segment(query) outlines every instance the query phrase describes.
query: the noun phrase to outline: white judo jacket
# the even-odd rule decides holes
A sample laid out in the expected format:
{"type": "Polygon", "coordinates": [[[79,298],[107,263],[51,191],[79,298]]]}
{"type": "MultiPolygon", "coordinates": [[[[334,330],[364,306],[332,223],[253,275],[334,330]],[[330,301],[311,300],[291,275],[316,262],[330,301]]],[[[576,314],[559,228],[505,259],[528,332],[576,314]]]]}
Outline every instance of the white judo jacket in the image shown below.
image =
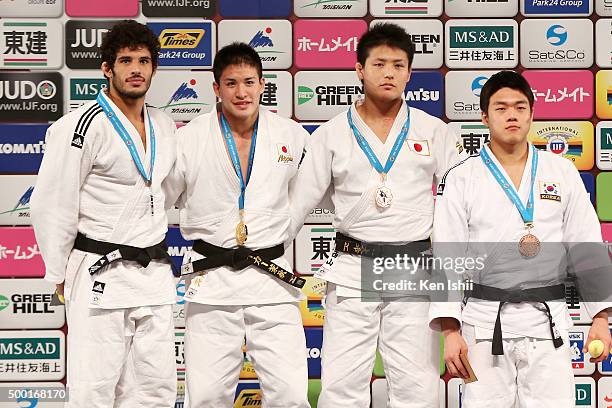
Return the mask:
{"type": "MultiPolygon", "coordinates": [[[[209,113],[201,115],[177,131],[177,160],[176,165],[164,185],[169,192],[167,208],[176,203],[180,210],[180,227],[182,235],[189,240],[201,240],[223,248],[236,248],[235,229],[239,221],[238,201],[240,193],[240,182],[226,149],[216,108],[209,113]]],[[[288,241],[290,221],[289,191],[294,179],[302,153],[307,132],[296,122],[279,116],[264,109],[260,109],[256,145],[252,171],[245,195],[245,222],[248,228],[248,239],[245,246],[251,249],[268,248],[288,241]]],[[[251,266],[238,271],[226,266],[208,270],[194,285],[193,275],[188,279],[185,300],[192,302],[215,305],[249,305],[299,301],[303,296],[300,290],[289,285],[261,270],[251,266]]],[[[286,255],[272,261],[289,271],[293,270],[286,255]]],[[[192,250],[186,261],[194,261],[203,257],[192,250]]]]}
{"type": "MultiPolygon", "coordinates": [[[[165,195],[160,185],[171,169],[175,159],[174,131],[176,126],[168,116],[154,108],[146,107],[145,122],[147,147],[145,152],[139,133],[113,102],[103,94],[105,99],[128,131],[147,173],[150,169],[151,140],[149,118],[153,123],[157,146],[151,187],[147,187],[131,156],[129,150],[97,102],[93,101],[66,115],[49,127],[46,137],[46,150],[31,199],[31,213],[34,230],[46,267],[45,279],[57,284],[65,281],[65,295],[69,300],[72,284],[79,269],[88,275],[87,269],[102,256],[72,249],[78,231],[95,240],[140,247],[152,246],[163,240],[167,231],[167,217],[164,209],[165,195]],[[150,195],[153,195],[154,208],[151,212],[150,195]]],[[[169,264],[154,260],[145,269],[135,262],[117,261],[89,277],[93,288],[93,282],[104,283],[103,293],[90,303],[90,307],[109,308],[121,308],[151,305],[171,304],[175,302],[176,294],[174,279],[169,264]]]]}
{"type": "MultiPolygon", "coordinates": [[[[579,174],[571,161],[546,151],[538,151],[538,164],[534,187],[534,216],[532,233],[543,243],[541,253],[530,260],[518,256],[518,242],[527,231],[520,214],[479,156],[471,157],[450,170],[442,182],[436,202],[433,233],[434,249],[453,243],[453,252],[457,252],[460,243],[465,243],[465,255],[474,258],[484,255],[484,267],[467,275],[479,283],[502,288],[528,288],[546,286],[562,283],[563,278],[558,271],[564,270],[566,252],[577,243],[602,243],[602,237],[599,221],[579,174]]],[[[491,338],[500,302],[470,298],[462,311],[460,302],[431,304],[430,319],[447,316],[475,326],[477,338],[491,338]]],[[[505,338],[526,336],[549,339],[550,333],[547,317],[539,303],[527,302],[518,304],[506,304],[501,311],[502,334],[505,338]]],[[[556,328],[566,330],[573,325],[564,301],[549,301],[556,328]]],[[[523,204],[528,201],[533,151],[530,143],[529,153],[518,192],[523,204]]],[[[591,316],[611,305],[612,303],[584,302],[587,313],[591,316]]],[[[484,148],[506,179],[511,180],[486,144],[484,148]]],[[[607,253],[600,261],[606,264],[607,253]]]]}
{"type": "MultiPolygon", "coordinates": [[[[393,198],[391,206],[385,209],[378,208],[375,203],[375,192],[381,183],[381,178],[359,146],[349,125],[346,111],[340,114],[318,128],[308,139],[305,156],[299,170],[296,185],[291,197],[292,222],[292,238],[296,235],[306,216],[321,200],[329,188],[335,211],[333,225],[338,231],[363,242],[403,244],[429,238],[432,230],[434,205],[432,185],[441,179],[449,167],[463,158],[463,149],[456,136],[443,121],[415,108],[410,108],[410,128],[406,139],[387,177],[386,186],[392,190],[393,198]]],[[[356,291],[361,288],[360,257],[344,253],[334,253],[315,276],[356,291]]],[[[382,143],[360,117],[354,105],[350,107],[354,123],[365,138],[383,166],[406,120],[408,109],[404,103],[395,119],[386,142],[382,143]]],[[[345,296],[344,288],[338,287],[338,296],[345,296]]]]}

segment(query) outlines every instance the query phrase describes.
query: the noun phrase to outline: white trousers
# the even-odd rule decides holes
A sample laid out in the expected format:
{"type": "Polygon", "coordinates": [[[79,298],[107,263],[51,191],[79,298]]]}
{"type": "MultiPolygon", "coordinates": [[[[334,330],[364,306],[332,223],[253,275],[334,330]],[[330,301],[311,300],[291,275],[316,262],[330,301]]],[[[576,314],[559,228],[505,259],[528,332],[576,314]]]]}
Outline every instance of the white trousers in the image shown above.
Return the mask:
{"type": "Polygon", "coordinates": [[[497,408],[575,408],[575,392],[574,377],[571,366],[571,355],[567,333],[562,334],[564,343],[559,349],[555,349],[551,340],[526,337],[503,339],[504,355],[496,356],[491,354],[492,341],[476,339],[473,325],[463,324],[462,334],[468,346],[468,358],[478,381],[465,385],[463,396],[463,408],[489,408],[493,406],[497,408]]]}
{"type": "Polygon", "coordinates": [[[322,354],[322,389],[318,403],[318,408],[337,408],[341,407],[366,408],[370,407],[370,384],[377,346],[381,354],[388,386],[388,408],[439,408],[439,335],[429,328],[428,321],[429,302],[399,301],[362,302],[360,298],[348,298],[336,296],[334,284],[329,284],[325,302],[326,314],[324,324],[322,354]]]}
{"type": "Polygon", "coordinates": [[[91,290],[89,279],[80,279],[88,270],[82,269],[77,276],[66,304],[68,328],[67,347],[67,379],[68,397],[67,408],[151,408],[173,408],[176,400],[176,367],[174,347],[174,325],[171,305],[137,307],[124,309],[89,309],[88,304],[91,290]]]}
{"type": "Polygon", "coordinates": [[[252,362],[262,389],[262,408],[310,408],[307,397],[308,385],[307,354],[304,330],[298,305],[294,303],[287,303],[241,306],[228,306],[206,305],[188,301],[186,309],[185,352],[186,378],[186,408],[230,408],[234,406],[234,397],[243,361],[242,347],[245,336],[247,352],[252,362]]]}

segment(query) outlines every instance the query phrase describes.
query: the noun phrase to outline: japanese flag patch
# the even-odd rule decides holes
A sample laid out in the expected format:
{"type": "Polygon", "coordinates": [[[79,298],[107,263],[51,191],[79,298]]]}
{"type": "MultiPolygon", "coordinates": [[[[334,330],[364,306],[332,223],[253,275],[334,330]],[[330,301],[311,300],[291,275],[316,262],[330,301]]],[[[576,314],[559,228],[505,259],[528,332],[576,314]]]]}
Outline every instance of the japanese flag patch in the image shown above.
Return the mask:
{"type": "Polygon", "coordinates": [[[540,184],[540,199],[544,200],[548,200],[560,202],[561,200],[561,196],[560,183],[556,182],[549,182],[542,181],[540,184]]]}
{"type": "Polygon", "coordinates": [[[277,150],[278,154],[277,161],[278,163],[287,164],[291,164],[294,162],[294,158],[289,145],[287,144],[277,144],[277,150]]]}
{"type": "Polygon", "coordinates": [[[427,140],[418,140],[406,139],[406,143],[407,143],[409,149],[413,152],[419,155],[426,156],[430,156],[430,152],[429,145],[427,140]]]}

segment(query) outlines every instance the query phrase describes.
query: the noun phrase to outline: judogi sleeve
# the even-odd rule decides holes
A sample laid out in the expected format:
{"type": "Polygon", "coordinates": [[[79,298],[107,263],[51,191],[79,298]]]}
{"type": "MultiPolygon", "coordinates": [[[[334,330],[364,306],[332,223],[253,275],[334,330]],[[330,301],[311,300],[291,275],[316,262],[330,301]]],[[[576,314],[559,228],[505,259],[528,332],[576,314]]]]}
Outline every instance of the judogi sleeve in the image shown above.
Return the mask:
{"type": "Polygon", "coordinates": [[[185,145],[187,138],[185,134],[187,131],[186,126],[177,130],[175,134],[176,159],[172,168],[161,185],[165,195],[165,209],[168,210],[175,205],[179,208],[183,208],[183,194],[186,189],[186,173],[187,159],[185,153],[185,145]]]}
{"type": "Polygon", "coordinates": [[[73,246],[78,230],[78,223],[80,196],[80,189],[92,168],[91,137],[78,139],[74,128],[64,123],[56,123],[48,129],[45,139],[46,143],[45,152],[30,202],[32,223],[34,229],[36,240],[44,260],[46,270],[45,275],[45,280],[58,284],[64,281],[68,258],[73,246]]]}
{"type": "Polygon", "coordinates": [[[578,288],[582,298],[587,313],[591,318],[599,312],[607,308],[612,308],[612,266],[606,245],[603,242],[599,220],[576,168],[568,161],[564,169],[566,184],[565,188],[569,191],[564,195],[569,200],[564,210],[563,231],[563,243],[568,246],[571,267],[576,275],[578,288]]]}
{"type": "Polygon", "coordinates": [[[331,182],[333,153],[326,145],[328,131],[326,126],[318,128],[312,135],[307,136],[306,143],[297,174],[292,181],[292,186],[290,190],[291,225],[289,233],[289,239],[294,240],[306,217],[310,212],[314,208],[320,203],[331,182]]]}
{"type": "Polygon", "coordinates": [[[449,126],[441,122],[437,129],[437,134],[434,141],[434,153],[436,160],[436,168],[434,176],[434,182],[437,186],[450,167],[462,160],[466,159],[467,155],[455,132],[452,131],[449,126]]]}
{"type": "MultiPolygon", "coordinates": [[[[458,176],[457,172],[454,168],[450,168],[445,175],[441,178],[435,202],[434,221],[432,236],[433,248],[433,254],[436,259],[456,259],[456,257],[465,257],[467,253],[467,245],[469,237],[465,192],[467,186],[465,177],[458,176]]],[[[435,330],[440,330],[439,318],[444,317],[454,318],[461,324],[461,293],[456,290],[449,290],[445,296],[441,296],[430,303],[429,317],[430,327],[435,330]]],[[[463,278],[453,270],[446,269],[444,270],[434,270],[435,274],[445,274],[445,282],[460,282],[463,278]]],[[[438,266],[446,262],[433,263],[438,266]]]]}

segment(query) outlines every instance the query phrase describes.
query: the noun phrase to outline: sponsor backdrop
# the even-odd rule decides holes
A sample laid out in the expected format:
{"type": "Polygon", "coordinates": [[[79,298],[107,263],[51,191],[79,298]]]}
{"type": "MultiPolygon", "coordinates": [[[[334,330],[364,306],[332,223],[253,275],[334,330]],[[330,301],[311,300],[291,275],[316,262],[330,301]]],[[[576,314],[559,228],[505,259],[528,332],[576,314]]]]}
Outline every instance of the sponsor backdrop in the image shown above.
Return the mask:
{"type": "MultiPolygon", "coordinates": [[[[50,388],[60,394],[64,392],[66,348],[64,306],[51,306],[52,285],[43,281],[44,267],[30,224],[29,202],[45,147],[44,135],[49,123],[93,99],[107,85],[100,71],[99,46],[106,32],[118,19],[133,18],[148,25],[158,35],[162,46],[159,69],[146,101],[164,111],[180,125],[211,109],[215,101],[211,68],[216,50],[232,41],[247,41],[262,57],[266,85],[260,103],[268,109],[301,122],[310,133],[363,95],[363,87],[353,71],[357,39],[372,24],[379,21],[393,21],[408,30],[416,47],[412,78],[404,93],[407,103],[445,120],[457,134],[468,154],[476,154],[489,139],[488,129],[480,123],[478,98],[484,82],[499,69],[514,69],[525,73],[535,93],[535,120],[529,139],[536,147],[562,156],[576,165],[600,219],[605,240],[612,243],[612,0],[160,0],[0,0],[0,277],[0,387],[50,388]]],[[[320,388],[324,282],[311,276],[326,260],[334,244],[333,209],[327,204],[313,210],[289,251],[296,272],[306,275],[305,300],[300,304],[308,347],[309,399],[315,408],[320,388]]],[[[575,328],[570,332],[571,362],[576,378],[576,407],[612,407],[612,360],[595,366],[581,352],[589,320],[574,291],[568,289],[567,302],[575,328]]],[[[177,281],[177,302],[175,307],[177,379],[178,383],[177,408],[184,405],[184,281],[177,281]]],[[[256,407],[262,404],[261,390],[246,346],[241,381],[235,392],[235,407],[256,407]]],[[[441,407],[459,408],[463,387],[461,380],[451,379],[441,366],[441,407]]],[[[377,358],[372,381],[372,408],[386,405],[387,388],[381,359],[377,358]]],[[[168,235],[169,253],[178,265],[191,246],[174,226],[168,235]]],[[[0,402],[1,408],[62,406],[56,400],[18,399],[0,402]]],[[[171,212],[170,223],[179,222],[175,211],[171,212]]]]}

